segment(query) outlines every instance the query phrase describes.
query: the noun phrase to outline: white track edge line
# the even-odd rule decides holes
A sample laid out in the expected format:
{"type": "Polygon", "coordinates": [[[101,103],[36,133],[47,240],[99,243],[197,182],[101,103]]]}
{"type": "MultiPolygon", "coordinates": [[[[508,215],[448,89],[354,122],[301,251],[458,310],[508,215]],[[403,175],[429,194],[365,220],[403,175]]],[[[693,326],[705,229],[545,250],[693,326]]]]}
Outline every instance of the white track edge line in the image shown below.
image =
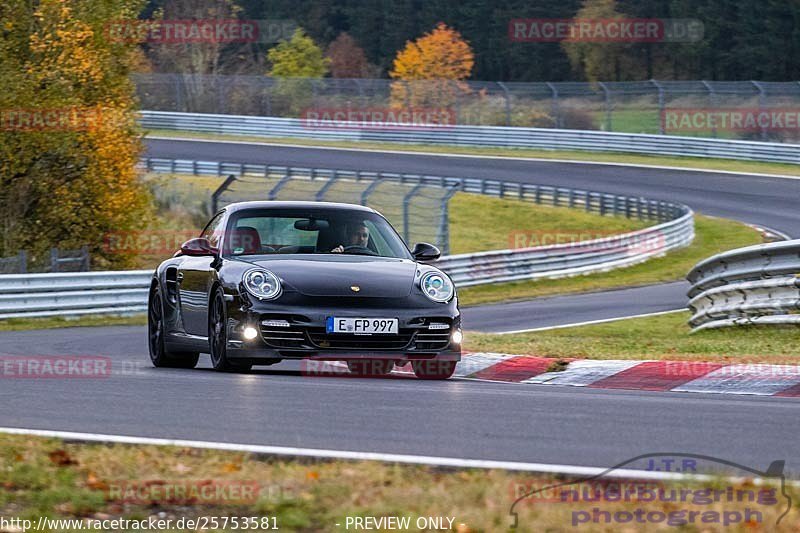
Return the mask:
{"type": "Polygon", "coordinates": [[[522,333],[546,331],[573,327],[577,327],[611,322],[631,319],[651,317],[688,311],[684,308],[676,309],[664,311],[619,317],[580,322],[576,323],[549,326],[537,328],[499,332],[489,332],[487,333],[498,335],[505,335],[522,333]]]}
{"type": "MultiPolygon", "coordinates": [[[[736,171],[655,165],[603,161],[597,162],[582,160],[558,159],[469,154],[447,153],[436,153],[420,151],[387,149],[383,150],[360,148],[324,146],[283,143],[275,143],[252,141],[220,140],[186,137],[166,137],[145,135],[146,139],[166,141],[195,142],[234,144],[277,147],[300,148],[322,150],[399,154],[406,155],[417,155],[456,158],[471,158],[522,161],[529,161],[608,166],[616,166],[665,170],[745,176],[800,180],[800,176],[736,171]]],[[[641,154],[626,154],[630,155],[643,155],[641,154]]],[[[732,159],[729,161],[742,161],[732,159]]]]}
{"type": "MultiPolygon", "coordinates": [[[[453,458],[443,457],[397,454],[273,446],[143,437],[33,429],[0,427],[0,434],[26,435],[67,440],[108,443],[182,447],[286,456],[313,457],[327,459],[366,460],[433,466],[486,469],[496,469],[582,476],[594,476],[606,473],[604,477],[617,478],[667,480],[714,480],[715,476],[629,469],[619,469],[608,472],[608,468],[553,464],[453,458]]],[[[732,477],[725,479],[740,481],[748,478],[732,477]]],[[[758,482],[761,478],[756,478],[752,481],[758,482]]]]}

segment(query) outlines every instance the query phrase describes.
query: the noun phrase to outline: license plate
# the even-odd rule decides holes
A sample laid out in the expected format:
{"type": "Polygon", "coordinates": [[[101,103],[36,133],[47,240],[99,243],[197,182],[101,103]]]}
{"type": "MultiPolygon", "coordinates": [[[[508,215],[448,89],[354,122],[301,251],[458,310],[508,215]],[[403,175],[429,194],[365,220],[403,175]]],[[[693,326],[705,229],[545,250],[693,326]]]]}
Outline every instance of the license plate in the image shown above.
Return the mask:
{"type": "Polygon", "coordinates": [[[398,334],[398,318],[357,318],[327,317],[326,328],[327,333],[337,333],[360,334],[368,335],[375,334],[398,334]]]}

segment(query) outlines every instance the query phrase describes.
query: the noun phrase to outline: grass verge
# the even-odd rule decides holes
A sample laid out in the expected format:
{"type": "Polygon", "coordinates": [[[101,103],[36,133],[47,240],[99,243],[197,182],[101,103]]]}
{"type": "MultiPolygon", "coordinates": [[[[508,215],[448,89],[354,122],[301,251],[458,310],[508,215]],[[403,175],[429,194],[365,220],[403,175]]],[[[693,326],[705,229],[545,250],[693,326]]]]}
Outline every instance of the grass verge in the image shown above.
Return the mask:
{"type": "Polygon", "coordinates": [[[690,269],[700,261],[719,252],[763,242],[762,237],[757,231],[739,222],[696,215],[696,236],[694,242],[687,247],[633,266],[602,273],[576,277],[551,280],[522,281],[490,285],[470,287],[459,289],[459,303],[463,306],[468,306],[527,299],[552,295],[579,293],[667,282],[683,279],[690,269]]]}
{"type": "Polygon", "coordinates": [[[475,194],[458,193],[450,200],[449,217],[451,253],[456,254],[561,243],[605,237],[644,228],[655,223],[616,216],[602,216],[577,209],[534,204],[525,201],[488,197],[475,194]]]}
{"type": "Polygon", "coordinates": [[[752,363],[797,364],[800,339],[800,327],[754,326],[702,331],[691,335],[687,321],[690,315],[689,311],[678,313],[536,332],[504,335],[469,332],[465,335],[465,349],[472,351],[488,351],[539,356],[589,359],[676,360],[689,360],[731,363],[752,363]]]}
{"type": "MultiPolygon", "coordinates": [[[[283,531],[340,531],[354,528],[347,517],[408,517],[414,531],[420,517],[445,517],[445,529],[462,533],[508,530],[511,523],[510,508],[520,496],[524,497],[516,507],[520,531],[573,531],[576,518],[583,519],[595,508],[612,512],[659,511],[686,520],[690,510],[716,514],[721,521],[726,511],[743,513],[747,507],[762,514],[733,526],[733,530],[771,529],[789,502],[773,486],[755,487],[751,481],[728,482],[720,478],[702,482],[694,481],[653,485],[623,481],[621,487],[702,491],[707,497],[715,489],[741,494],[767,495],[751,502],[747,497],[732,501],[651,502],[613,498],[608,484],[571,484],[564,488],[579,494],[601,494],[599,502],[559,501],[558,491],[533,492],[568,479],[545,475],[493,470],[451,469],[369,462],[297,460],[240,453],[170,447],[86,444],[23,436],[0,435],[0,513],[7,519],[14,517],[37,521],[40,516],[91,521],[124,518],[132,520],[169,519],[174,524],[181,518],[216,517],[221,526],[224,517],[269,517],[283,531]],[[203,487],[217,489],[200,493],[203,487]]],[[[788,486],[796,508],[780,523],[791,531],[800,527],[797,510],[798,489],[788,486]]],[[[614,530],[615,521],[605,525],[602,518],[582,523],[586,530],[614,530]]],[[[698,513],[693,524],[703,530],[715,522],[709,514],[701,527],[698,513]]],[[[674,530],[676,524],[652,523],[648,529],[674,530]]],[[[64,527],[57,531],[75,531],[79,529],[64,527]]],[[[207,531],[235,530],[219,527],[207,531]]],[[[174,526],[161,531],[177,531],[174,526]]]]}
{"type": "Polygon", "coordinates": [[[223,135],[164,130],[148,131],[148,135],[155,137],[191,138],[213,140],[239,141],[270,144],[288,144],[311,147],[316,146],[384,151],[410,151],[423,153],[494,156],[539,159],[566,159],[578,161],[635,164],[736,172],[800,176],[800,169],[798,165],[744,161],[695,157],[673,157],[641,155],[622,153],[600,153],[580,151],[495,148],[486,147],[438,146],[411,144],[366,142],[328,141],[291,138],[268,138],[252,136],[223,135]]]}
{"type": "Polygon", "coordinates": [[[148,324],[145,313],[128,316],[88,316],[68,319],[59,317],[49,318],[16,318],[0,320],[0,331],[13,331],[76,327],[111,326],[123,326],[144,325],[148,324]]]}

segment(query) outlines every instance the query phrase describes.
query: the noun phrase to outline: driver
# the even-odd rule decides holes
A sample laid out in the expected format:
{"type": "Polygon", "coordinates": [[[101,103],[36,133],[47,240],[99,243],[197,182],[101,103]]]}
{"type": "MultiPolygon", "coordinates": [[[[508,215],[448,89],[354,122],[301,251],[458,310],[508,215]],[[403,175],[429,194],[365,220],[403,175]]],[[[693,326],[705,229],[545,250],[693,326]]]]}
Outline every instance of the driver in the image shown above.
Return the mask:
{"type": "Polygon", "coordinates": [[[347,226],[347,233],[348,245],[339,245],[331,250],[332,253],[342,253],[346,247],[355,246],[365,248],[368,246],[369,238],[369,229],[362,223],[357,223],[352,226],[347,226]]]}

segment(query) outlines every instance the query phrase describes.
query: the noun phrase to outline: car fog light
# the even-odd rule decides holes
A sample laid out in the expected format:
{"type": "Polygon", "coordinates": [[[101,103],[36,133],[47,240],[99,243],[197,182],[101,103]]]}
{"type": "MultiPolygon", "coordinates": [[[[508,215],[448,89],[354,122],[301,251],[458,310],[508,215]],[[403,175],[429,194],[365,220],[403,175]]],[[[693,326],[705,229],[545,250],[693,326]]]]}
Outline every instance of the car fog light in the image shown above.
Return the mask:
{"type": "Polygon", "coordinates": [[[459,330],[455,330],[457,331],[454,331],[451,338],[452,338],[452,343],[455,344],[461,344],[461,343],[463,339],[463,335],[461,331],[459,330]]]}
{"type": "Polygon", "coordinates": [[[246,340],[252,340],[256,338],[258,333],[256,329],[252,327],[245,327],[243,331],[243,335],[246,340]]]}

